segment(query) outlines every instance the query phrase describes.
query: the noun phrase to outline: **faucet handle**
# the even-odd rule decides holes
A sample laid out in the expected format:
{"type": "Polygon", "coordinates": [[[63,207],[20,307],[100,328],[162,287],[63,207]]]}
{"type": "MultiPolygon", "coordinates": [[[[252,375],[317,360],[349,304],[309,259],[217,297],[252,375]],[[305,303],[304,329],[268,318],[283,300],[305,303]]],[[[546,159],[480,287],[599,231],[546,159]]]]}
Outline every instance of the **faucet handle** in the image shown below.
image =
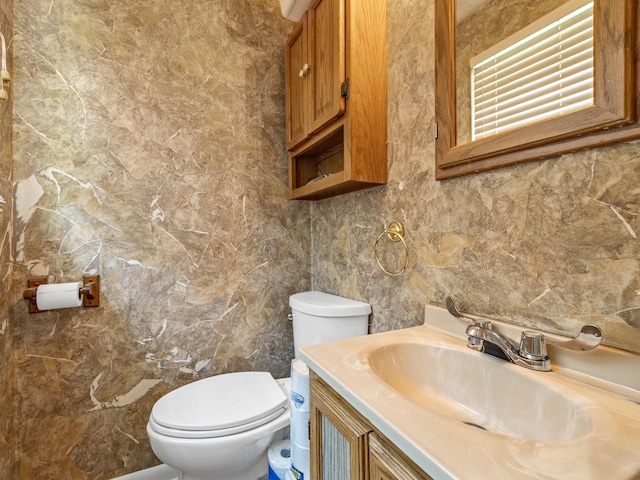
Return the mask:
{"type": "Polygon", "coordinates": [[[584,325],[576,337],[567,341],[562,341],[549,338],[540,333],[528,331],[522,332],[519,350],[519,354],[524,357],[533,360],[541,360],[548,358],[546,346],[547,344],[556,346],[575,351],[581,351],[590,350],[598,346],[602,341],[603,337],[601,329],[594,325],[584,325]]]}
{"type": "Polygon", "coordinates": [[[546,343],[552,345],[575,351],[581,351],[590,350],[600,345],[603,339],[603,334],[601,330],[597,325],[588,324],[583,326],[576,337],[567,341],[562,341],[546,338],[546,343]]]}
{"type": "Polygon", "coordinates": [[[522,331],[519,349],[519,353],[521,356],[531,360],[543,360],[548,358],[545,340],[545,336],[540,333],[529,331],[522,331]]]}

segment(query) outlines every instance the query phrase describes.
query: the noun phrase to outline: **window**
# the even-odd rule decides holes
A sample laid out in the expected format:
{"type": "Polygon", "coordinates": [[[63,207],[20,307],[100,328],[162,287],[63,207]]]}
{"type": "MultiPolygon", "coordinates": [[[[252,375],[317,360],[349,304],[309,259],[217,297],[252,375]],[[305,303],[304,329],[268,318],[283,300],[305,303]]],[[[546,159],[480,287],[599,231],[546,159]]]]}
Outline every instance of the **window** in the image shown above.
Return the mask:
{"type": "Polygon", "coordinates": [[[472,139],[475,140],[531,123],[594,105],[594,38],[593,34],[594,16],[594,1],[575,0],[552,12],[518,33],[506,39],[490,49],[471,59],[472,139]]]}

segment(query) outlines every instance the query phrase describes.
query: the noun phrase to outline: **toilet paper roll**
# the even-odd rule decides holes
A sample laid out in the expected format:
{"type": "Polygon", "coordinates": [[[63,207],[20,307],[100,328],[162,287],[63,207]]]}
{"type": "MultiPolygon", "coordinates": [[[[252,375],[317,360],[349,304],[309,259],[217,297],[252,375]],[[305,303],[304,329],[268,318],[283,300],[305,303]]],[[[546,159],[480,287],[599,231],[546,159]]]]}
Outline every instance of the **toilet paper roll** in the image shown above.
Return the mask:
{"type": "Polygon", "coordinates": [[[292,471],[290,470],[288,471],[287,471],[285,476],[285,480],[296,480],[292,471]]]}
{"type": "Polygon", "coordinates": [[[268,450],[268,462],[270,468],[279,480],[285,480],[286,472],[290,471],[291,467],[291,457],[290,440],[284,440],[275,443],[270,446],[268,450]]]}
{"type": "Polygon", "coordinates": [[[301,479],[310,479],[310,448],[301,446],[294,441],[291,442],[292,465],[291,470],[293,473],[294,478],[301,479]]]}
{"type": "Polygon", "coordinates": [[[310,415],[309,411],[297,410],[291,406],[290,411],[290,434],[291,440],[304,447],[309,447],[310,440],[309,439],[309,425],[310,415]]]}
{"type": "Polygon", "coordinates": [[[310,407],[309,402],[309,368],[301,359],[295,359],[292,361],[291,374],[291,398],[294,408],[301,410],[308,411],[310,407]]]}
{"type": "Polygon", "coordinates": [[[83,285],[82,281],[66,283],[45,284],[39,285],[36,292],[36,304],[39,310],[47,310],[65,308],[79,307],[82,303],[82,296],[79,292],[83,285]]]}

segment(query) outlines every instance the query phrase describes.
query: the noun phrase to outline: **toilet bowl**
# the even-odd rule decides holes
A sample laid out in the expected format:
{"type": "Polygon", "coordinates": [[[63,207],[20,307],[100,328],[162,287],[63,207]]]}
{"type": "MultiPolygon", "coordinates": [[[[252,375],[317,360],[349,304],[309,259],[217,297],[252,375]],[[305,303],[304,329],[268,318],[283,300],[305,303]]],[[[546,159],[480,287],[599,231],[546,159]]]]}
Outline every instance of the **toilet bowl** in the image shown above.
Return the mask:
{"type": "MultiPolygon", "coordinates": [[[[282,439],[290,424],[290,378],[275,380],[268,372],[239,372],[220,375],[196,381],[170,392],[155,403],[147,425],[147,432],[153,451],[161,461],[181,472],[179,480],[266,480],[268,468],[267,454],[269,445],[274,441],[282,439]]],[[[290,296],[296,356],[301,346],[367,334],[368,318],[371,311],[371,305],[320,292],[304,292],[290,296]]]]}
{"type": "Polygon", "coordinates": [[[268,372],[241,372],[216,376],[194,382],[171,392],[163,397],[154,405],[147,427],[147,432],[154,454],[166,464],[181,472],[180,480],[256,480],[264,477],[267,470],[267,451],[276,434],[289,425],[289,379],[274,380],[268,372]]]}

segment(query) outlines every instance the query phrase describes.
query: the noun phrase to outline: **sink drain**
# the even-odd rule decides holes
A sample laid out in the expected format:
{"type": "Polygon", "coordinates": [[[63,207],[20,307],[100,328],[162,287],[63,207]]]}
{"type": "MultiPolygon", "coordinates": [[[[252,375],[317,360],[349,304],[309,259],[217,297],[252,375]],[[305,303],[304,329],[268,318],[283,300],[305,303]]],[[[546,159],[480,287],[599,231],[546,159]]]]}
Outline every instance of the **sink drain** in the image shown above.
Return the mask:
{"type": "Polygon", "coordinates": [[[482,430],[486,431],[488,430],[484,427],[480,425],[473,422],[467,421],[463,421],[462,423],[482,430]]]}

